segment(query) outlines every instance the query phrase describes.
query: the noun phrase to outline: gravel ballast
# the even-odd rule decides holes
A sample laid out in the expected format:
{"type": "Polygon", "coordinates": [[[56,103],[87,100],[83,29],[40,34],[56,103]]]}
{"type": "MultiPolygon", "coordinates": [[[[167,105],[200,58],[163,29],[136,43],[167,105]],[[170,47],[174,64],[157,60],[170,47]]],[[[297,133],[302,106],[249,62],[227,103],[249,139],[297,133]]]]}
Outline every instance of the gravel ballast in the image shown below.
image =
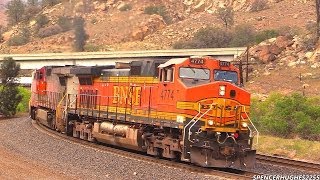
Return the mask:
{"type": "MultiPolygon", "coordinates": [[[[58,139],[40,131],[33,126],[29,118],[25,117],[0,121],[0,150],[5,150],[11,154],[23,157],[23,161],[19,160],[16,164],[27,161],[35,169],[39,168],[39,171],[47,170],[48,172],[32,177],[24,177],[24,174],[9,179],[19,179],[23,178],[34,179],[43,179],[43,176],[48,177],[46,174],[50,175],[49,179],[187,179],[225,179],[220,177],[198,173],[194,173],[176,168],[169,167],[154,163],[125,157],[72,142],[64,140],[58,139]]],[[[292,169],[279,166],[274,166],[261,163],[257,163],[256,168],[253,170],[262,174],[275,175],[297,175],[308,174],[307,172],[299,171],[292,169]]],[[[4,173],[6,178],[11,176],[7,173],[4,173]]],[[[18,170],[17,173],[23,173],[18,170]]],[[[1,170],[0,172],[1,179],[1,170]]]]}
{"type": "Polygon", "coordinates": [[[143,161],[124,157],[78,144],[54,138],[34,128],[29,118],[15,118],[17,119],[4,120],[0,121],[1,134],[0,139],[1,142],[0,147],[14,153],[21,155],[25,158],[40,165],[45,166],[53,171],[70,178],[71,179],[217,179],[218,177],[211,176],[203,174],[193,173],[183,170],[143,161]]]}

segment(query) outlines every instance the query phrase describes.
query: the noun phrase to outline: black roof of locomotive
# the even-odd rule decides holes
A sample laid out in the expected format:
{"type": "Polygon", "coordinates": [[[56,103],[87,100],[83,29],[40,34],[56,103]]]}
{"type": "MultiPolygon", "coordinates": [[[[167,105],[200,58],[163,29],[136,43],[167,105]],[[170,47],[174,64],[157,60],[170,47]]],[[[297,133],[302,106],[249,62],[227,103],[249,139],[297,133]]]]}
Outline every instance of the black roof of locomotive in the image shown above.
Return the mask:
{"type": "Polygon", "coordinates": [[[116,67],[113,65],[108,65],[106,66],[87,66],[77,67],[73,67],[70,71],[71,74],[80,75],[84,75],[99,76],[101,73],[103,69],[112,69],[116,67]]]}

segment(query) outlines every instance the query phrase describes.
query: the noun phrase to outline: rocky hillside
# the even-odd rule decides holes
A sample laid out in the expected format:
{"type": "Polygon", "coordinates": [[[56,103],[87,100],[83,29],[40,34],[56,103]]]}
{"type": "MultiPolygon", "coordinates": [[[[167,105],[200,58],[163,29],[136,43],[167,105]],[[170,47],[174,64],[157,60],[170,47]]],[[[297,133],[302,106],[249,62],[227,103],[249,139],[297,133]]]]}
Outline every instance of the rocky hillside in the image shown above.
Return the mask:
{"type": "MultiPolygon", "coordinates": [[[[49,8],[45,8],[27,22],[16,25],[3,34],[4,41],[0,46],[0,53],[18,53],[67,52],[73,51],[72,46],[74,37],[72,28],[64,29],[71,21],[59,25],[60,19],[71,19],[76,16],[80,16],[85,19],[86,29],[88,36],[86,51],[136,50],[161,49],[171,49],[174,43],[178,41],[191,39],[199,29],[209,26],[223,26],[222,21],[217,17],[216,12],[219,7],[232,7],[234,11],[234,26],[242,24],[251,25],[256,31],[269,30],[278,30],[287,31],[291,30],[304,31],[310,27],[306,28],[310,22],[315,22],[315,2],[311,0],[183,0],[179,1],[171,0],[110,0],[106,1],[80,0],[72,0],[61,3],[49,8]],[[20,33],[23,26],[30,30],[31,36],[27,44],[19,46],[8,46],[8,40],[20,33]],[[39,15],[47,17],[48,21],[39,27],[39,15]],[[151,8],[156,6],[156,10],[151,8]]],[[[266,41],[250,49],[250,56],[253,63],[249,81],[246,85],[249,90],[258,94],[264,94],[274,90],[289,93],[296,91],[303,92],[307,94],[316,94],[320,88],[318,81],[320,75],[317,71],[319,67],[317,53],[303,48],[304,37],[280,37],[266,41]]]]}
{"type": "MultiPolygon", "coordinates": [[[[44,9],[41,14],[46,15],[50,21],[45,27],[49,27],[57,23],[58,18],[61,16],[73,17],[77,15],[85,18],[86,24],[86,30],[89,36],[87,44],[94,49],[103,50],[125,50],[148,49],[171,49],[173,44],[180,39],[190,39],[197,30],[203,27],[213,25],[222,26],[222,22],[216,16],[215,11],[217,7],[230,6],[234,8],[235,12],[235,25],[242,24],[251,24],[256,30],[273,29],[278,29],[282,27],[295,26],[304,28],[309,21],[315,19],[314,5],[314,1],[290,0],[271,0],[264,6],[265,10],[257,11],[251,11],[254,0],[186,0],[182,1],[164,0],[157,1],[141,0],[137,1],[131,0],[112,0],[105,3],[102,1],[94,1],[89,8],[85,8],[83,1],[69,1],[55,5],[54,7],[44,9]],[[146,8],[150,6],[164,7],[164,11],[161,15],[150,15],[145,13],[146,8]]],[[[66,31],[49,37],[39,38],[34,33],[30,43],[17,47],[8,47],[5,42],[1,47],[2,52],[20,53],[33,52],[61,52],[72,51],[71,44],[73,37],[72,31],[66,31]]],[[[4,34],[6,40],[18,33],[18,25],[4,34]]],[[[35,29],[36,23],[32,18],[28,24],[28,29],[35,29]]]]}

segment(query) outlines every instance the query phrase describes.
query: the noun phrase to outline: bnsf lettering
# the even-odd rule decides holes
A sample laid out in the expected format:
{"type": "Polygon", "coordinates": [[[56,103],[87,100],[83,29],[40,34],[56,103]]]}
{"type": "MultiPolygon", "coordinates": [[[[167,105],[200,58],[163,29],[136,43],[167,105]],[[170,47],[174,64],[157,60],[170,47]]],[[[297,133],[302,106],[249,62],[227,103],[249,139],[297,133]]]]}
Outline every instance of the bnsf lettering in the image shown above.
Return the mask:
{"type": "Polygon", "coordinates": [[[113,89],[113,103],[116,104],[125,104],[127,103],[129,105],[140,105],[141,93],[141,87],[137,87],[119,86],[114,86],[113,89]]]}

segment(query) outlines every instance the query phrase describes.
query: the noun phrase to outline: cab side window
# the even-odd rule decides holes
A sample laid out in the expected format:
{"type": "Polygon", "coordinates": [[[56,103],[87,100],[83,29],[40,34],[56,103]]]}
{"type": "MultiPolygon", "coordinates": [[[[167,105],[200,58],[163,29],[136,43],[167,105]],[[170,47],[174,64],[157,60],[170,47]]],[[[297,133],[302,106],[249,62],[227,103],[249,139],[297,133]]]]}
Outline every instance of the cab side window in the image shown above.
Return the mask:
{"type": "Polygon", "coordinates": [[[41,72],[37,71],[35,74],[34,79],[39,80],[41,80],[43,78],[43,74],[41,72]]]}
{"type": "Polygon", "coordinates": [[[161,69],[161,72],[160,81],[165,82],[173,82],[173,78],[174,68],[170,67],[166,67],[166,68],[161,69]]]}

